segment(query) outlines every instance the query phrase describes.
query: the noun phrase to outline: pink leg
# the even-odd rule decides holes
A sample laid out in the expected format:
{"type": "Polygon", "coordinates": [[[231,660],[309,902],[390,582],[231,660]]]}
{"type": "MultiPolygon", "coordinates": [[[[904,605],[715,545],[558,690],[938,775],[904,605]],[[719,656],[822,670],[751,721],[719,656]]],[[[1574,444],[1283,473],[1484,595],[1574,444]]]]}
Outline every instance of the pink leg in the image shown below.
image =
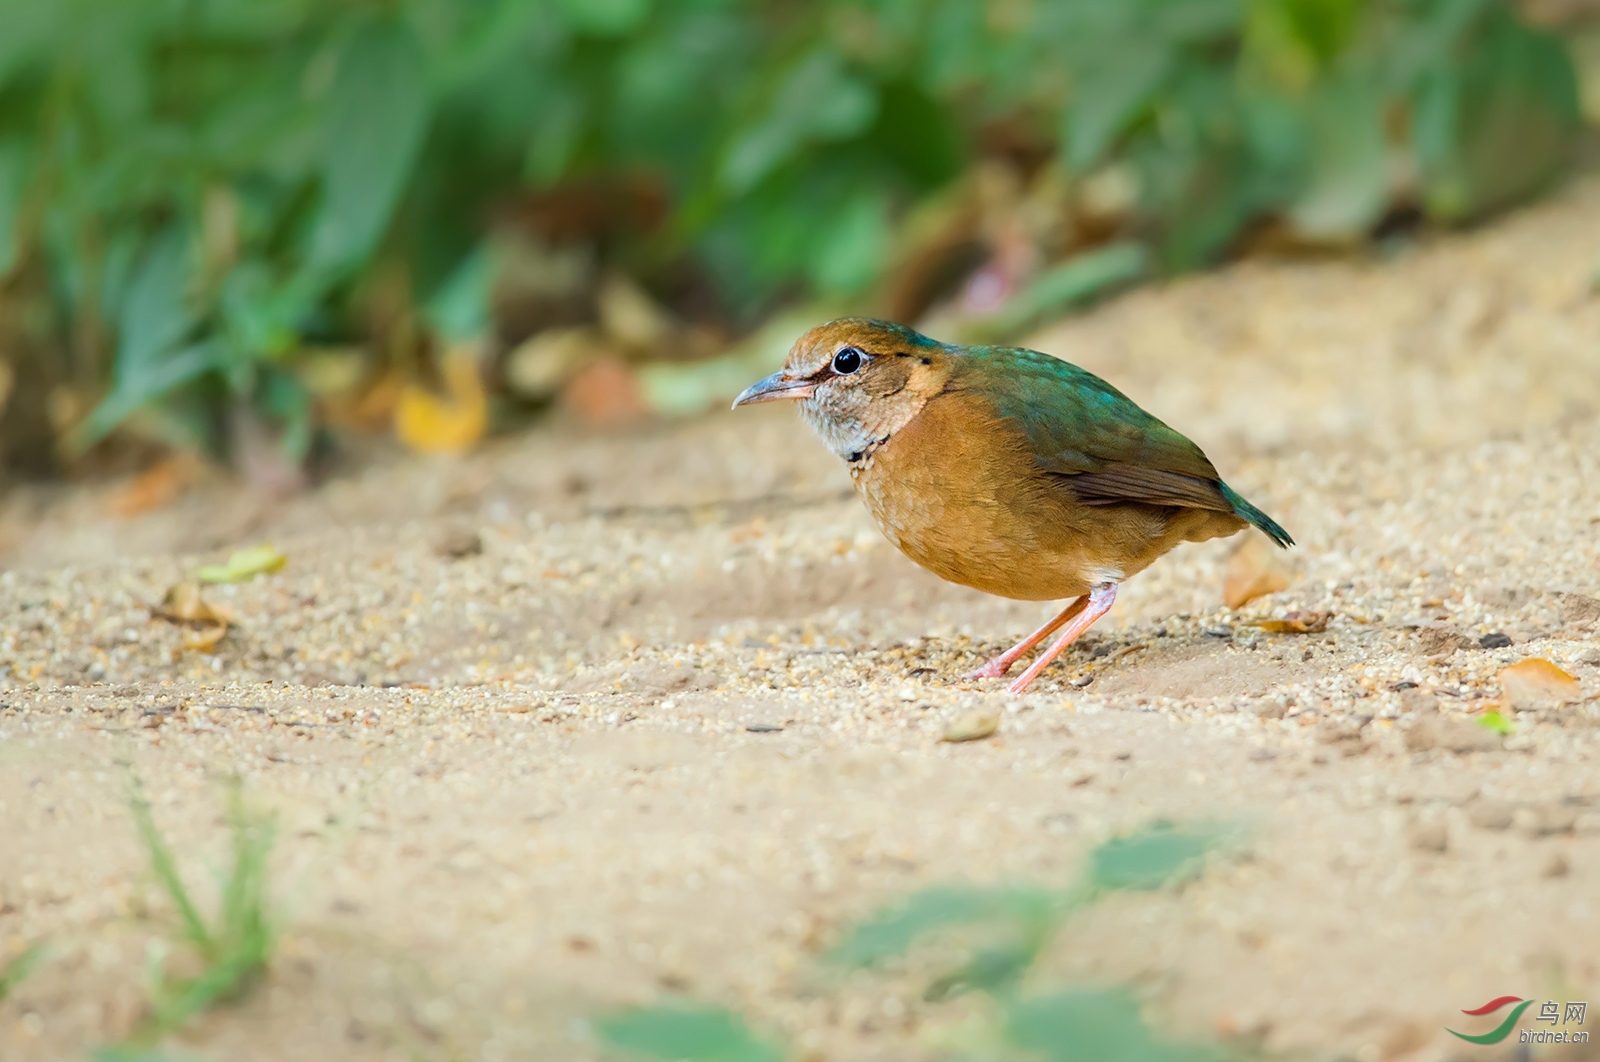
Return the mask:
{"type": "Polygon", "coordinates": [[[1083,609],[1088,601],[1087,595],[1076,599],[1051,620],[1013,647],[965,676],[970,679],[997,678],[1004,676],[1014,663],[1083,609]]]}
{"type": "Polygon", "coordinates": [[[1019,694],[1070,644],[1111,608],[1115,599],[1116,583],[1104,583],[1093,588],[1087,598],[1087,607],[1069,623],[1061,635],[1008,689],[1010,693],[1019,694]]]}

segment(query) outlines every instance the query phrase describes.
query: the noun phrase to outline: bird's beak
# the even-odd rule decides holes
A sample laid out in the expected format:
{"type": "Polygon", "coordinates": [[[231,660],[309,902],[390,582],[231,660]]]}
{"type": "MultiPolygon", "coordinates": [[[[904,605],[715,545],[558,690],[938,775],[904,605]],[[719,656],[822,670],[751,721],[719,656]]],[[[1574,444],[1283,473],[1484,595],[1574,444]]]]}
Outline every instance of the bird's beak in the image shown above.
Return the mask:
{"type": "Polygon", "coordinates": [[[755,383],[742,392],[733,402],[733,409],[743,405],[782,400],[798,400],[812,397],[817,386],[813,380],[789,376],[782,370],[755,383]]]}

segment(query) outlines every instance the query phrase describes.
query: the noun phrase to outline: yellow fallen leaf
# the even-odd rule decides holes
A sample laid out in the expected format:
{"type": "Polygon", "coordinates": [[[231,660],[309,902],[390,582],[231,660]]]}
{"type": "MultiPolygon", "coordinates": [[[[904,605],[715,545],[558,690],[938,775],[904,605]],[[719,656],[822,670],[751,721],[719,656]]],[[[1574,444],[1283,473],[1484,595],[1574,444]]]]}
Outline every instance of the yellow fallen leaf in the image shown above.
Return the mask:
{"type": "Polygon", "coordinates": [[[1513,707],[1522,710],[1554,709],[1583,699],[1578,680],[1548,660],[1541,658],[1530,658],[1500,670],[1497,676],[1504,694],[1513,707]]]}
{"type": "Polygon", "coordinates": [[[163,601],[152,612],[156,617],[175,623],[208,625],[228,622],[228,617],[204,600],[199,586],[193,582],[185,581],[173,585],[164,596],[163,601]]]}
{"type": "Polygon", "coordinates": [[[966,714],[955,720],[945,731],[940,740],[944,742],[958,743],[984,739],[991,736],[997,731],[1000,719],[999,711],[981,709],[966,714]]]}
{"type": "Polygon", "coordinates": [[[441,397],[415,384],[407,384],[401,390],[396,403],[394,419],[396,434],[407,447],[418,453],[458,453],[468,450],[484,436],[488,421],[487,401],[477,360],[467,349],[457,349],[445,357],[442,371],[448,395],[441,397]]]}
{"type": "Polygon", "coordinates": [[[183,633],[183,643],[185,649],[203,652],[211,652],[227,633],[229,629],[227,624],[221,622],[188,630],[183,633]]]}
{"type": "Polygon", "coordinates": [[[234,583],[247,581],[259,574],[270,573],[281,570],[287,563],[288,556],[273,546],[264,544],[233,552],[225,565],[209,565],[196,570],[195,579],[205,583],[234,583]]]}
{"type": "Polygon", "coordinates": [[[1321,633],[1325,631],[1333,613],[1327,610],[1318,611],[1292,611],[1282,618],[1253,621],[1250,625],[1271,633],[1321,633]]]}
{"type": "Polygon", "coordinates": [[[1224,601],[1229,608],[1238,609],[1256,599],[1288,588],[1291,580],[1291,569],[1278,548],[1260,533],[1251,533],[1229,559],[1224,577],[1223,589],[1224,601]]]}

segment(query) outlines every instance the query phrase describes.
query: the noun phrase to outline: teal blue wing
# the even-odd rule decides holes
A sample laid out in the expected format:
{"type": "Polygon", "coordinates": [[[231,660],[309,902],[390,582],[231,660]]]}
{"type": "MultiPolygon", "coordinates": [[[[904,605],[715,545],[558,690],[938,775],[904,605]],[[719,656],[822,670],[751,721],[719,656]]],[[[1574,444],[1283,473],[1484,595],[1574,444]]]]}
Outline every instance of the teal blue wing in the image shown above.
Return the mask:
{"type": "Polygon", "coordinates": [[[1234,513],[1259,527],[1283,546],[1291,541],[1281,527],[1225,485],[1212,464],[1196,444],[1148,413],[1104,380],[1070,363],[1037,352],[1013,348],[987,347],[971,349],[952,386],[986,396],[999,416],[1014,423],[1025,436],[1041,469],[1061,477],[1081,503],[1094,506],[1134,503],[1195,508],[1234,513]]]}

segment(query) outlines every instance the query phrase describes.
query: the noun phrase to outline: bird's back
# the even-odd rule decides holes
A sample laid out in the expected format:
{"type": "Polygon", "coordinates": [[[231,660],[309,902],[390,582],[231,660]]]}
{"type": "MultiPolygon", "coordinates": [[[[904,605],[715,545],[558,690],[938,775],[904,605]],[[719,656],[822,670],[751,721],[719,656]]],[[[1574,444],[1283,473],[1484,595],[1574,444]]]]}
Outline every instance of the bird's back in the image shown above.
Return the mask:
{"type": "Polygon", "coordinates": [[[1233,534],[1247,522],[1201,449],[1097,377],[1073,365],[1033,351],[990,347],[952,350],[949,381],[909,423],[851,471],[857,487],[884,533],[912,559],[948,580],[1006,597],[1040,600],[1077,596],[1098,583],[1130,577],[1180,542],[1233,534]]]}

